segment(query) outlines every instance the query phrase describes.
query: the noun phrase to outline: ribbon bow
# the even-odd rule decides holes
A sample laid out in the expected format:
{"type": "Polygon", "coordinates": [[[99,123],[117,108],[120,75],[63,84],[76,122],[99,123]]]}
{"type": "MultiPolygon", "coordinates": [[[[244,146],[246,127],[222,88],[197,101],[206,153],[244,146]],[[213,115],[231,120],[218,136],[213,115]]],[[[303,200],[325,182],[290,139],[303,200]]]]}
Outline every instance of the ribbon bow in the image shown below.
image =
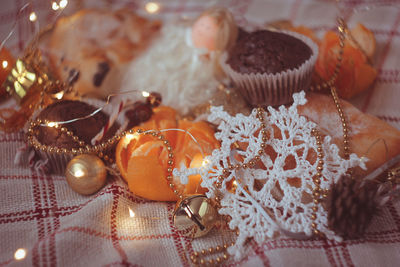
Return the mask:
{"type": "Polygon", "coordinates": [[[26,63],[20,59],[18,59],[14,67],[11,71],[7,78],[6,87],[7,92],[14,95],[19,101],[24,98],[31,87],[37,80],[37,76],[34,72],[30,72],[27,68],[26,63]]]}

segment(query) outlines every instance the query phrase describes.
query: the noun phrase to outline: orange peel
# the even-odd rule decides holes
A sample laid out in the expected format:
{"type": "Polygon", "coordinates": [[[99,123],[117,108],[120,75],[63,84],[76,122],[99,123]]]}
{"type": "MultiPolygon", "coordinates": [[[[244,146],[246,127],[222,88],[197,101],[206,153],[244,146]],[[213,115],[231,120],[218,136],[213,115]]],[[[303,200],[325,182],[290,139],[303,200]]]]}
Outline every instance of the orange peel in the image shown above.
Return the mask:
{"type": "MultiPolygon", "coordinates": [[[[116,163],[123,179],[127,182],[130,190],[136,195],[147,199],[159,201],[175,201],[179,199],[173,192],[166,177],[167,173],[169,154],[162,141],[150,135],[136,133],[127,135],[120,140],[116,148],[116,163]]],[[[186,120],[176,120],[176,111],[171,108],[161,106],[153,110],[154,112],[150,120],[132,129],[135,131],[140,128],[145,131],[150,130],[179,129],[189,132],[192,136],[185,132],[173,130],[162,133],[170,143],[173,149],[174,161],[175,167],[185,166],[186,167],[197,167],[201,166],[204,156],[211,154],[212,150],[219,147],[219,143],[214,136],[214,130],[205,122],[194,122],[186,120]]],[[[179,177],[173,177],[173,181],[179,191],[184,194],[202,193],[206,190],[200,187],[201,179],[200,175],[191,175],[187,185],[180,184],[179,177]]]]}

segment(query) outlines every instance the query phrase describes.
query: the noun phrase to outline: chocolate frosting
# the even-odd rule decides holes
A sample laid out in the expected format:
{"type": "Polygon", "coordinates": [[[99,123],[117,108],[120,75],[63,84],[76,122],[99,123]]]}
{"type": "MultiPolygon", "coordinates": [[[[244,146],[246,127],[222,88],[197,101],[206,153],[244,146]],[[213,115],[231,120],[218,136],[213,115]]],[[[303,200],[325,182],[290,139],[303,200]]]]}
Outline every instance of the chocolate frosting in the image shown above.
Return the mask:
{"type": "MultiPolygon", "coordinates": [[[[70,120],[88,115],[94,112],[97,108],[81,101],[63,100],[64,101],[57,102],[47,107],[39,114],[38,118],[53,122],[70,120]]],[[[91,139],[101,130],[108,120],[108,115],[101,111],[89,118],[62,125],[72,132],[87,144],[91,144],[91,139]]],[[[57,146],[59,148],[79,148],[78,143],[65,133],[63,133],[58,129],[51,127],[39,127],[39,132],[37,138],[41,144],[57,146]]],[[[118,127],[115,123],[112,128],[108,132],[104,138],[107,139],[115,133],[118,127]]]]}
{"type": "Polygon", "coordinates": [[[303,41],[284,33],[275,32],[264,30],[257,31],[247,34],[238,40],[236,44],[229,53],[229,58],[227,62],[235,71],[246,74],[253,73],[270,73],[275,74],[289,69],[293,69],[298,67],[308,59],[309,59],[312,54],[312,50],[303,41]]]}

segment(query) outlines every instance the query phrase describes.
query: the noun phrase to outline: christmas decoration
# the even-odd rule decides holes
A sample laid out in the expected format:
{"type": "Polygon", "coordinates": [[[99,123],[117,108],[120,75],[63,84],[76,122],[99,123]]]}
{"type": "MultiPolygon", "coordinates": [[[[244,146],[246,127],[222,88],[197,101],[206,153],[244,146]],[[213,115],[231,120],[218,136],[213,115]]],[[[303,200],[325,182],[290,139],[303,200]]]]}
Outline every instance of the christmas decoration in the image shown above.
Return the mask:
{"type": "Polygon", "coordinates": [[[184,235],[196,238],[202,236],[206,234],[212,229],[214,225],[218,215],[215,209],[212,205],[209,199],[204,195],[191,195],[178,202],[175,209],[173,218],[175,227],[184,235]]]}
{"type": "Polygon", "coordinates": [[[91,154],[82,154],[73,158],[67,165],[65,173],[66,179],[70,187],[76,192],[83,195],[88,195],[92,194],[96,192],[103,187],[106,181],[107,171],[103,162],[103,161],[96,156],[91,154]]]}
{"type": "Polygon", "coordinates": [[[338,147],[332,143],[330,135],[319,139],[313,137],[318,126],[297,114],[297,106],[306,104],[305,93],[293,94],[294,104],[288,108],[281,106],[278,110],[268,107],[268,113],[254,110],[250,116],[246,117],[241,114],[232,117],[221,108],[215,107],[211,108],[211,114],[208,120],[219,124],[216,138],[221,141],[221,149],[213,151],[212,155],[206,158],[208,164],[200,168],[183,168],[174,170],[174,175],[181,176],[181,183],[186,183],[190,175],[201,174],[202,180],[202,186],[210,190],[205,194],[210,198],[221,198],[219,214],[228,215],[232,218],[229,224],[230,228],[239,230],[239,236],[234,246],[228,249],[229,253],[234,254],[238,259],[243,251],[244,242],[249,238],[254,238],[258,244],[280,233],[295,237],[311,236],[315,230],[323,234],[328,238],[341,240],[329,227],[326,210],[322,205],[318,198],[312,200],[314,195],[324,195],[330,187],[334,183],[351,168],[357,166],[365,168],[364,163],[354,154],[350,154],[348,161],[340,157],[338,147]],[[320,170],[322,175],[316,187],[314,178],[320,170]],[[258,159],[258,165],[247,161],[253,158],[258,159]],[[320,153],[322,158],[316,159],[320,153]],[[239,164],[243,168],[235,168],[239,164]],[[324,165],[319,165],[320,159],[324,165]],[[259,129],[264,125],[264,130],[259,129]]]}
{"type": "Polygon", "coordinates": [[[69,93],[72,89],[59,81],[53,78],[49,70],[43,61],[41,53],[38,49],[31,47],[33,44],[25,51],[24,57],[17,59],[15,64],[6,79],[3,86],[5,87],[7,92],[15,98],[20,107],[19,109],[12,109],[0,110],[0,115],[4,121],[0,125],[1,129],[8,132],[12,132],[21,129],[36,109],[46,106],[56,100],[62,99],[65,94],[69,93]]]}
{"type": "Polygon", "coordinates": [[[370,182],[361,186],[361,182],[351,178],[350,176],[344,175],[339,179],[337,183],[333,184],[327,199],[328,221],[329,228],[339,235],[346,238],[355,238],[361,236],[364,232],[378,206],[375,201],[375,197],[377,192],[377,185],[370,182]]]}

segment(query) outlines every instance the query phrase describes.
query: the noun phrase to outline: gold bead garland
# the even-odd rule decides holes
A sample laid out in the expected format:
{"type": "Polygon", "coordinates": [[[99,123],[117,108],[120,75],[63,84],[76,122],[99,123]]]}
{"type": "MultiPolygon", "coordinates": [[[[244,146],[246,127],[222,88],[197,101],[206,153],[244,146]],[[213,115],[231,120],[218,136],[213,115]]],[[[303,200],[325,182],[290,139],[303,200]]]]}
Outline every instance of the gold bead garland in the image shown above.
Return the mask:
{"type": "Polygon", "coordinates": [[[227,248],[235,244],[232,241],[230,244],[226,243],[221,246],[211,247],[206,250],[204,249],[199,252],[193,252],[190,257],[191,261],[196,265],[216,265],[220,264],[224,261],[225,261],[229,258],[229,254],[226,253],[227,248]],[[216,254],[217,253],[222,253],[222,257],[217,257],[214,259],[205,260],[203,258],[208,256],[212,254],[216,254]]]}
{"type": "Polygon", "coordinates": [[[345,43],[345,36],[348,30],[347,31],[347,26],[343,18],[338,18],[338,28],[337,26],[339,33],[339,45],[340,47],[338,52],[339,54],[337,57],[337,62],[333,73],[329,80],[315,86],[311,86],[310,89],[311,91],[315,91],[315,90],[319,91],[323,89],[331,88],[334,84],[336,80],[340,70],[343,58],[344,47],[345,43]]]}
{"type": "Polygon", "coordinates": [[[323,192],[323,191],[320,186],[321,182],[323,167],[324,162],[323,159],[324,155],[323,153],[321,135],[320,133],[316,128],[312,129],[311,134],[315,137],[317,146],[317,172],[315,176],[313,177],[313,181],[315,186],[313,190],[312,196],[314,205],[312,209],[313,211],[311,218],[314,221],[310,224],[313,230],[313,234],[318,235],[322,235],[318,229],[317,228],[317,223],[316,225],[315,221],[317,218],[318,205],[326,196],[326,192],[323,192]]]}
{"type": "Polygon", "coordinates": [[[350,152],[349,135],[349,126],[346,120],[346,119],[343,108],[341,106],[337,93],[336,89],[333,85],[331,88],[331,94],[336,108],[339,115],[342,126],[343,136],[344,159],[349,159],[350,152]]]}
{"type": "MultiPolygon", "coordinates": [[[[345,36],[348,32],[347,26],[343,18],[338,18],[339,44],[340,48],[337,58],[337,62],[333,73],[329,81],[322,83],[321,85],[311,86],[311,91],[325,89],[329,88],[337,111],[342,125],[343,136],[343,140],[344,158],[349,159],[350,152],[349,135],[349,126],[346,120],[346,116],[342,107],[334,84],[336,80],[340,70],[343,58],[343,54],[345,43],[345,36]]],[[[317,177],[314,178],[314,183],[316,187],[314,188],[313,197],[314,204],[313,211],[311,218],[314,222],[316,219],[316,213],[318,210],[318,204],[323,200],[319,197],[321,196],[320,179],[322,176],[322,165],[317,173],[317,177]]],[[[322,148],[319,141],[320,137],[319,133],[314,128],[312,133],[313,133],[317,141],[318,149],[317,147],[319,153],[322,153],[322,148]]],[[[311,225],[313,229],[314,234],[321,235],[320,231],[316,229],[317,225],[313,222],[311,225]]],[[[350,175],[351,179],[355,179],[352,175],[352,170],[348,170],[347,173],[350,175]]],[[[322,159],[323,155],[318,154],[319,161],[323,163],[322,159]]],[[[327,192],[324,192],[323,197],[327,197],[327,192]]]]}
{"type": "Polygon", "coordinates": [[[123,137],[128,134],[132,134],[135,132],[133,130],[123,131],[122,133],[115,135],[111,138],[97,145],[92,146],[87,144],[83,141],[71,131],[70,131],[65,127],[61,127],[61,125],[54,122],[50,122],[46,120],[38,119],[32,122],[31,121],[28,131],[28,144],[38,150],[60,154],[78,155],[83,154],[96,154],[98,155],[110,163],[113,163],[113,160],[102,152],[103,151],[110,148],[112,145],[123,137]],[[53,127],[65,133],[73,139],[80,147],[78,148],[59,148],[51,146],[40,144],[35,137],[36,133],[35,128],[39,126],[48,127],[53,127]]]}

